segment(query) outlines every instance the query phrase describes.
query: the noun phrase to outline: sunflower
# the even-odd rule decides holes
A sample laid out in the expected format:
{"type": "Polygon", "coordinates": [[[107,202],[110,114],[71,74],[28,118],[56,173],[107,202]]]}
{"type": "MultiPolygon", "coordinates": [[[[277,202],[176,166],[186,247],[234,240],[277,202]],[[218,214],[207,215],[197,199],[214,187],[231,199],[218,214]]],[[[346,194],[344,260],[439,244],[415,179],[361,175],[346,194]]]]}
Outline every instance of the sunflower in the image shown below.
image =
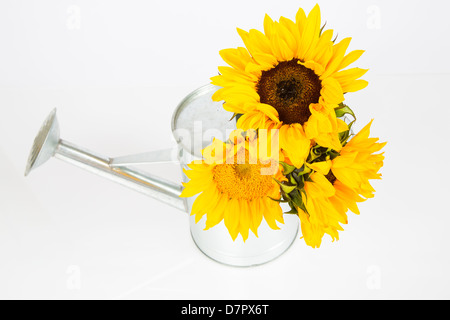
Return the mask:
{"type": "Polygon", "coordinates": [[[322,146],[340,151],[341,147],[338,134],[345,130],[345,123],[336,118],[335,110],[344,100],[345,93],[358,91],[366,87],[368,83],[360,78],[368,71],[360,68],[345,69],[360,57],[364,51],[356,50],[346,54],[351,38],[346,38],[337,43],[333,37],[333,30],[325,30],[321,25],[320,7],[316,5],[307,16],[303,9],[299,9],[295,21],[283,17],[277,22],[266,15],[264,21],[264,33],[254,29],[248,32],[238,29],[245,46],[234,49],[223,49],[219,54],[229,66],[219,67],[219,75],[211,78],[212,83],[220,87],[213,97],[214,101],[225,101],[224,108],[228,111],[241,115],[237,122],[237,127],[246,130],[251,128],[280,129],[280,146],[298,169],[301,167],[308,156],[310,147],[316,143],[322,146]]]}
{"type": "MultiPolygon", "coordinates": [[[[282,210],[279,203],[273,200],[280,199],[280,187],[276,181],[283,179],[276,156],[269,152],[266,156],[262,156],[260,149],[264,149],[270,141],[271,135],[263,141],[257,137],[255,132],[245,132],[241,130],[236,130],[230,135],[230,139],[225,143],[214,138],[213,143],[202,151],[204,159],[197,163],[192,163],[187,166],[192,170],[183,170],[190,181],[184,184],[184,188],[181,197],[191,197],[199,194],[192,207],[191,215],[195,215],[196,224],[206,214],[206,231],[223,221],[234,241],[240,233],[245,242],[248,238],[250,229],[257,236],[257,230],[264,218],[268,225],[275,230],[279,229],[277,222],[284,223],[282,210]]],[[[280,150],[276,150],[277,155],[280,150]]]]}
{"type": "Polygon", "coordinates": [[[336,191],[331,184],[322,173],[315,172],[310,175],[310,181],[306,181],[304,188],[306,196],[305,202],[306,212],[298,208],[298,213],[301,224],[302,236],[306,244],[314,248],[319,248],[324,234],[330,235],[333,241],[339,239],[338,231],[343,231],[341,224],[348,224],[346,212],[338,211],[330,199],[335,196],[336,191]]]}
{"type": "MultiPolygon", "coordinates": [[[[330,235],[333,241],[339,239],[338,231],[343,231],[341,224],[348,224],[347,213],[349,209],[356,214],[360,214],[357,204],[373,197],[375,191],[369,181],[373,179],[382,179],[379,170],[383,167],[384,153],[378,153],[387,143],[378,143],[379,138],[369,138],[372,121],[347,143],[344,143],[341,152],[333,158],[329,157],[325,160],[306,164],[301,174],[305,177],[302,186],[301,199],[294,201],[298,203],[295,207],[301,222],[302,235],[307,245],[316,248],[320,247],[322,239],[325,234],[330,235]]],[[[293,198],[296,194],[291,194],[289,198],[293,198]]]]}
{"type": "Polygon", "coordinates": [[[372,120],[341,149],[340,156],[332,160],[331,173],[328,178],[334,185],[341,184],[355,193],[360,195],[366,199],[373,198],[375,191],[368,180],[381,179],[382,176],[379,171],[383,165],[384,159],[384,153],[375,153],[382,149],[387,143],[379,143],[379,138],[369,138],[371,126],[374,120],[372,120]]]}

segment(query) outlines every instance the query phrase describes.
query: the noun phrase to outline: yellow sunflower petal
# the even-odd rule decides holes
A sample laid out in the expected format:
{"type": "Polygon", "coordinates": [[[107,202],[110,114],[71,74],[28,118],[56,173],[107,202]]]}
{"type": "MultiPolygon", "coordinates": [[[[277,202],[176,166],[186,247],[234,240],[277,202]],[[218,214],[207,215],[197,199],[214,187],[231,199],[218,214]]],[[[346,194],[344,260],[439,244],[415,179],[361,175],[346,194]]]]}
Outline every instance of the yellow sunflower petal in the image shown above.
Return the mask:
{"type": "Polygon", "coordinates": [[[338,69],[342,62],[346,51],[351,41],[351,38],[346,38],[333,46],[333,56],[326,67],[326,71],[322,74],[321,79],[324,79],[332,75],[336,72],[340,70],[338,69]]]}
{"type": "Polygon", "coordinates": [[[311,163],[307,163],[306,165],[313,170],[318,172],[324,175],[326,175],[329,173],[332,164],[330,160],[326,161],[311,163]]]}
{"type": "Polygon", "coordinates": [[[271,17],[266,14],[264,20],[264,32],[266,36],[269,40],[271,39],[273,32],[274,34],[274,29],[273,24],[274,26],[274,22],[271,18],[271,17]]]}
{"type": "Polygon", "coordinates": [[[239,203],[240,210],[239,229],[244,241],[245,242],[248,238],[250,227],[250,221],[251,217],[250,216],[250,212],[249,203],[246,201],[241,200],[239,203]]]}
{"type": "Polygon", "coordinates": [[[222,195],[220,195],[217,201],[217,204],[213,210],[211,210],[207,217],[205,228],[204,230],[207,230],[215,226],[221,222],[224,218],[224,214],[228,203],[226,196],[222,195]]]}
{"type": "Polygon", "coordinates": [[[273,121],[277,123],[280,122],[279,119],[279,115],[277,110],[271,106],[267,104],[265,104],[261,103],[257,105],[256,109],[262,112],[273,121]]]}
{"type": "Polygon", "coordinates": [[[320,187],[320,194],[326,197],[330,197],[334,195],[335,194],[335,190],[333,186],[330,182],[322,173],[316,172],[317,173],[313,173],[310,177],[314,182],[316,185],[320,187]]]}
{"type": "Polygon", "coordinates": [[[245,71],[246,63],[251,62],[251,58],[246,49],[241,47],[242,48],[232,49],[224,49],[219,52],[219,53],[223,60],[236,69],[243,71],[245,71]]]}
{"type": "Polygon", "coordinates": [[[300,38],[301,40],[299,29],[297,25],[291,20],[284,17],[280,17],[279,23],[285,27],[292,34],[294,43],[292,49],[294,53],[294,57],[298,57],[298,48],[299,50],[298,43],[300,38]]]}
{"type": "Polygon", "coordinates": [[[299,51],[301,51],[298,56],[299,59],[304,61],[306,60],[310,60],[314,53],[315,44],[316,44],[318,40],[321,27],[321,20],[320,7],[316,4],[315,6],[308,15],[305,27],[302,33],[302,37],[299,46],[300,47],[299,51]]]}
{"type": "Polygon", "coordinates": [[[255,60],[259,65],[261,70],[265,71],[270,69],[277,65],[278,61],[274,55],[260,52],[253,54],[254,61],[255,60]]]}
{"type": "Polygon", "coordinates": [[[347,85],[342,88],[344,92],[355,92],[363,89],[367,87],[369,83],[367,81],[363,80],[356,80],[351,83],[352,84],[347,85]]]}
{"type": "Polygon", "coordinates": [[[304,63],[300,61],[298,63],[314,71],[316,75],[320,76],[324,71],[325,70],[323,66],[315,61],[310,60],[305,62],[304,63]]]}
{"type": "Polygon", "coordinates": [[[271,38],[272,51],[274,52],[274,56],[280,61],[287,61],[291,60],[294,56],[294,52],[292,50],[282,37],[278,34],[274,33],[271,38]]]}
{"type": "Polygon", "coordinates": [[[329,62],[333,55],[333,45],[332,38],[334,34],[333,30],[329,29],[324,31],[319,40],[316,47],[315,54],[311,54],[311,60],[314,61],[322,66],[326,66],[329,62]]]}
{"type": "Polygon", "coordinates": [[[322,238],[324,234],[323,229],[320,225],[312,223],[309,215],[304,212],[299,208],[299,216],[301,223],[302,237],[307,245],[313,248],[319,248],[321,245],[322,238]]]}
{"type": "Polygon", "coordinates": [[[280,23],[275,23],[274,26],[275,26],[275,30],[274,31],[279,35],[281,39],[283,39],[289,50],[290,55],[286,57],[285,61],[288,61],[294,58],[297,48],[297,42],[295,38],[289,29],[284,25],[280,23]]]}
{"type": "Polygon", "coordinates": [[[307,19],[307,17],[304,10],[301,8],[300,7],[296,15],[296,24],[298,28],[300,37],[303,35],[303,31],[305,27],[307,19]]]}
{"type": "Polygon", "coordinates": [[[181,193],[180,196],[180,197],[185,198],[192,197],[202,192],[203,192],[205,186],[202,184],[192,185],[194,184],[183,183],[184,188],[181,193]]]}
{"type": "MultiPolygon", "coordinates": [[[[346,70],[335,73],[336,74],[332,77],[335,79],[339,82],[343,92],[349,92],[348,89],[356,91],[359,90],[355,85],[355,80],[361,77],[369,70],[366,69],[354,68],[346,70]]],[[[364,88],[365,86],[361,87],[364,88]]]]}
{"type": "Polygon", "coordinates": [[[228,205],[224,212],[224,222],[229,232],[234,234],[238,230],[240,214],[239,200],[233,198],[228,201],[228,205]]]}
{"type": "Polygon", "coordinates": [[[343,93],[343,90],[337,80],[333,78],[326,78],[326,79],[322,81],[322,87],[321,94],[324,100],[327,104],[339,104],[345,100],[343,93]]]}
{"type": "Polygon", "coordinates": [[[253,233],[258,237],[258,233],[257,231],[262,221],[263,217],[262,211],[260,209],[260,202],[259,200],[255,200],[249,203],[250,207],[250,213],[251,219],[250,228],[253,233]]]}
{"type": "Polygon", "coordinates": [[[351,64],[360,58],[365,51],[363,50],[354,50],[348,54],[343,58],[341,63],[338,68],[338,70],[340,70],[344,69],[351,64]]]}
{"type": "Polygon", "coordinates": [[[253,83],[258,81],[258,78],[253,76],[253,75],[243,72],[245,71],[238,70],[228,66],[219,66],[218,69],[220,74],[223,76],[227,77],[228,79],[232,79],[237,82],[253,82],[253,83]]]}
{"type": "Polygon", "coordinates": [[[268,201],[274,201],[267,198],[267,200],[263,200],[259,203],[261,204],[260,208],[262,212],[264,218],[267,223],[271,229],[275,230],[279,230],[280,229],[276,223],[276,219],[277,215],[271,209],[268,203],[268,201]]]}
{"type": "Polygon", "coordinates": [[[258,30],[252,28],[249,32],[250,41],[252,42],[253,46],[255,46],[256,47],[258,52],[261,53],[265,54],[272,55],[272,53],[269,39],[263,33],[258,30]]]}
{"type": "Polygon", "coordinates": [[[289,158],[292,162],[298,169],[302,167],[309,153],[310,141],[306,136],[301,125],[297,124],[291,125],[284,125],[281,127],[279,132],[280,146],[286,153],[289,158]]]}

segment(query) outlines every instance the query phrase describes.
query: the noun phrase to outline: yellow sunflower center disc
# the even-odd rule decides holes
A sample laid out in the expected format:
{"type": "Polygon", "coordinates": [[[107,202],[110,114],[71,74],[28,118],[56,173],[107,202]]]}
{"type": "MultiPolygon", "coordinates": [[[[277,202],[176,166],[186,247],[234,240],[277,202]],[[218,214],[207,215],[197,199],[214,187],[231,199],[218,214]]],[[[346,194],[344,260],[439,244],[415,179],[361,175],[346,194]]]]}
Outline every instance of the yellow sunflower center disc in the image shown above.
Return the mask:
{"type": "Polygon", "coordinates": [[[265,166],[258,164],[219,164],[213,170],[213,178],[219,191],[227,195],[231,198],[249,200],[258,199],[268,195],[273,187],[272,175],[262,175],[261,170],[265,166]]]}
{"type": "Polygon", "coordinates": [[[273,106],[278,111],[280,120],[286,124],[298,123],[303,124],[308,120],[311,114],[309,108],[310,103],[319,103],[321,87],[321,81],[314,71],[298,63],[298,58],[293,60],[280,62],[277,66],[267,71],[263,71],[260,79],[257,85],[257,91],[260,97],[260,102],[273,106]]]}

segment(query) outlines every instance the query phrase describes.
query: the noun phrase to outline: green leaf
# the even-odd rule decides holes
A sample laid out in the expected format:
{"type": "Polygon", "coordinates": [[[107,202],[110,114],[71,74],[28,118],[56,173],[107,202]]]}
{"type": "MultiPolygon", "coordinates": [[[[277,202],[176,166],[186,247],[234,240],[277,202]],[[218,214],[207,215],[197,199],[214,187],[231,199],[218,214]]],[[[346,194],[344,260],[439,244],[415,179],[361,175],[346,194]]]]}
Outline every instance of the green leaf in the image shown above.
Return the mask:
{"type": "Polygon", "coordinates": [[[284,214],[289,214],[298,215],[298,212],[296,208],[295,207],[293,208],[289,211],[288,212],[284,212],[284,214]]]}
{"type": "Polygon", "coordinates": [[[281,190],[282,196],[282,198],[288,202],[288,203],[292,201],[291,197],[287,194],[282,191],[281,190]]]}
{"type": "Polygon", "coordinates": [[[301,207],[300,208],[303,206],[302,196],[301,198],[301,193],[297,190],[296,190],[292,192],[291,196],[293,204],[297,207],[301,207]]]}
{"type": "Polygon", "coordinates": [[[235,113],[234,113],[232,117],[231,117],[229,121],[232,121],[235,117],[236,119],[236,123],[243,114],[235,113]]]}
{"type": "Polygon", "coordinates": [[[297,186],[298,191],[299,190],[303,190],[304,188],[304,184],[303,177],[301,181],[297,186]]]}
{"type": "Polygon", "coordinates": [[[293,173],[289,175],[289,180],[292,185],[297,185],[298,183],[296,180],[294,175],[296,174],[293,172],[291,172],[293,173]]]}
{"type": "Polygon", "coordinates": [[[356,117],[352,109],[348,106],[342,103],[341,103],[338,108],[335,109],[336,117],[340,118],[347,114],[350,114],[355,120],[356,118],[356,117]]]}
{"type": "Polygon", "coordinates": [[[302,171],[296,174],[298,174],[298,176],[301,176],[311,173],[312,170],[308,167],[306,166],[302,167],[304,168],[303,171],[302,171]]]}
{"type": "Polygon", "coordinates": [[[274,178],[272,179],[277,182],[280,185],[282,193],[284,192],[286,195],[290,193],[297,188],[297,185],[289,185],[284,182],[281,182],[274,178]]]}
{"type": "Polygon", "coordinates": [[[349,124],[348,125],[349,131],[350,131],[353,125],[356,121],[356,117],[355,120],[354,120],[349,124]]]}
{"type": "Polygon", "coordinates": [[[341,143],[341,144],[348,140],[348,139],[350,135],[350,131],[348,130],[340,133],[339,134],[339,139],[341,143]]]}
{"type": "Polygon", "coordinates": [[[333,152],[332,150],[329,154],[329,159],[327,160],[333,160],[339,156],[341,154],[338,152],[333,150],[333,152]]]}
{"type": "Polygon", "coordinates": [[[289,194],[297,188],[297,185],[292,185],[280,184],[281,187],[283,191],[287,194],[289,194]]]}
{"type": "Polygon", "coordinates": [[[271,197],[269,197],[270,199],[276,202],[281,203],[287,203],[290,201],[283,199],[275,199],[271,197]]]}
{"type": "Polygon", "coordinates": [[[297,167],[288,164],[284,162],[280,162],[281,166],[282,164],[283,170],[283,175],[285,175],[285,176],[289,174],[295,170],[296,168],[297,167]]]}

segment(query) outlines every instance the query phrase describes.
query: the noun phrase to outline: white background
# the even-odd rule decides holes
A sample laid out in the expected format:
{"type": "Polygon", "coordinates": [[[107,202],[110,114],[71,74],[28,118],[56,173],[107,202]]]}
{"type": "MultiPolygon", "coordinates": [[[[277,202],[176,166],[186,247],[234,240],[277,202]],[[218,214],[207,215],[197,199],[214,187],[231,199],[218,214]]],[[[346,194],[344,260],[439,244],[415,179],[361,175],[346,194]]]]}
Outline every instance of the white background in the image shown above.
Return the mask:
{"type": "MultiPolygon", "coordinates": [[[[62,138],[107,156],[123,155],[164,148],[174,143],[170,133],[170,118],[178,102],[188,93],[209,81],[223,63],[218,53],[220,49],[242,45],[235,28],[261,28],[265,12],[277,20],[281,15],[292,19],[300,5],[309,13],[315,1],[198,1],[103,1],[61,0],[23,1],[1,0],[0,8],[0,298],[7,299],[282,299],[450,299],[449,211],[450,177],[448,167],[450,124],[448,89],[450,82],[448,1],[329,0],[320,2],[323,20],[342,37],[353,36],[351,48],[368,50],[356,65],[371,70],[365,77],[371,83],[367,89],[348,96],[347,101],[357,112],[359,129],[373,118],[373,134],[388,142],[382,182],[374,182],[377,197],[361,204],[361,216],[351,215],[339,242],[332,243],[325,237],[321,249],[313,250],[299,240],[279,259],[259,267],[235,268],[218,264],[199,252],[190,239],[187,215],[151,199],[55,159],[51,160],[24,179],[23,174],[29,149],[42,121],[57,106],[62,138]]],[[[144,168],[173,180],[180,178],[179,166],[167,164],[144,168]]]]}

